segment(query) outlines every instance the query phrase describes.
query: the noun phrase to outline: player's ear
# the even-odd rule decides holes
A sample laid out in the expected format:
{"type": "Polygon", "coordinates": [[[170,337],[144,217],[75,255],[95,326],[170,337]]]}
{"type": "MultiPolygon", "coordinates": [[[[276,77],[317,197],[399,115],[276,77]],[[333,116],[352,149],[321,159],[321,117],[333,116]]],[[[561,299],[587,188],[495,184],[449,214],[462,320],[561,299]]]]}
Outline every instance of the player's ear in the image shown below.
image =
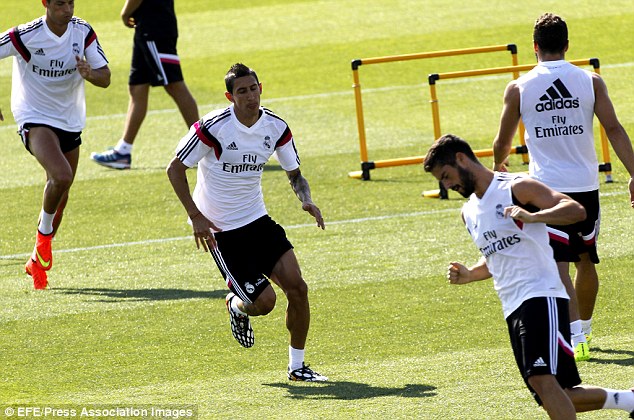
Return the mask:
{"type": "Polygon", "coordinates": [[[259,83],[259,89],[261,95],[262,93],[262,83],[259,83]]]}
{"type": "Polygon", "coordinates": [[[47,5],[47,0],[42,0],[42,4],[46,9],[47,5]]]}
{"type": "Polygon", "coordinates": [[[225,96],[230,102],[234,102],[233,99],[232,93],[229,92],[225,92],[225,96]]]}

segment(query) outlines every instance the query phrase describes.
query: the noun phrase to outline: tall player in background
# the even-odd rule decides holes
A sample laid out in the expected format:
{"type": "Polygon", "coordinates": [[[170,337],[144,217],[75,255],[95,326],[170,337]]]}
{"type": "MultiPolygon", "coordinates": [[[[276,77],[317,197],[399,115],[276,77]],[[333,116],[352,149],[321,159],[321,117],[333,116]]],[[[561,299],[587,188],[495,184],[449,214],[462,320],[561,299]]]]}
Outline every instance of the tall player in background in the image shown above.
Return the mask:
{"type": "Polygon", "coordinates": [[[562,280],[571,298],[570,311],[572,341],[577,361],[590,359],[588,343],[592,335],[591,323],[599,285],[595,264],[599,263],[596,244],[600,222],[598,165],[593,134],[593,118],[595,114],[605,129],[612,146],[630,176],[628,183],[631,204],[634,208],[634,155],[629,137],[617,117],[604,82],[598,74],[579,68],[567,62],[564,58],[569,46],[567,23],[557,15],[546,13],[538,18],[535,24],[533,36],[538,65],[534,69],[508,85],[505,91],[499,130],[493,144],[495,164],[493,170],[506,170],[504,162],[508,155],[521,117],[526,128],[525,138],[530,155],[529,174],[558,192],[564,193],[582,204],[587,212],[587,220],[567,226],[549,224],[550,241],[562,280]],[[576,271],[574,287],[569,272],[569,262],[575,263],[576,271]]]}
{"type": "Polygon", "coordinates": [[[178,29],[173,0],[126,0],[121,13],[121,17],[125,26],[135,28],[131,66],[128,85],[129,95],[129,103],[123,135],[113,149],[100,153],[91,153],[91,159],[100,165],[115,169],[130,169],[133,145],[148,110],[150,87],[162,86],[175,102],[188,128],[199,119],[199,115],[196,102],[184,81],[177,49],[178,29]]]}
{"type": "Polygon", "coordinates": [[[81,141],[81,132],[85,125],[86,115],[84,81],[105,89],[110,83],[110,72],[107,59],[91,26],[83,20],[74,16],[74,0],[41,0],[46,10],[45,15],[28,23],[9,29],[0,35],[0,59],[13,56],[11,108],[25,147],[37,160],[46,172],[47,178],[32,257],[26,263],[25,270],[33,279],[35,289],[44,289],[48,285],[47,272],[52,266],[51,241],[59,226],[77,168],[81,141]]]}
{"type": "Polygon", "coordinates": [[[230,290],[226,300],[233,336],[244,348],[253,346],[254,338],[249,316],[264,316],[275,308],[276,294],[269,279],[282,289],[287,298],[286,326],[290,334],[288,378],[295,381],[324,381],[328,379],[304,365],[304,351],[310,323],[310,311],[307,285],[302,276],[298,261],[283,228],[268,215],[263,198],[261,183],[263,168],[271,156],[275,153],[305,211],[315,218],[318,227],[325,229],[324,221],[319,208],[313,203],[308,182],[301,174],[299,158],[290,128],[279,116],[259,105],[262,86],[255,72],[244,64],[235,63],[225,75],[226,97],[231,103],[230,107],[213,111],[194,124],[178,144],[175,156],[167,168],[168,177],[176,194],[186,210],[192,225],[196,244],[210,251],[230,290]],[[196,186],[192,197],[189,187],[186,170],[198,165],[196,186]]]}

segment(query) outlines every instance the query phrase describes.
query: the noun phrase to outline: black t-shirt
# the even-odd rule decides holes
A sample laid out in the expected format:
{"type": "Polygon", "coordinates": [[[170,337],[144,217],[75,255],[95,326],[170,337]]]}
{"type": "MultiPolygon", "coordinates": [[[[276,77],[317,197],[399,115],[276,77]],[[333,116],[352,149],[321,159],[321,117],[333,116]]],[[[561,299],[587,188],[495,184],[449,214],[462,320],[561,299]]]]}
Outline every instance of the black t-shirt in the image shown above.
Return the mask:
{"type": "Polygon", "coordinates": [[[174,7],[174,0],[144,0],[138,8],[132,14],[136,22],[135,35],[150,39],[165,38],[175,38],[178,36],[177,23],[174,7]]]}

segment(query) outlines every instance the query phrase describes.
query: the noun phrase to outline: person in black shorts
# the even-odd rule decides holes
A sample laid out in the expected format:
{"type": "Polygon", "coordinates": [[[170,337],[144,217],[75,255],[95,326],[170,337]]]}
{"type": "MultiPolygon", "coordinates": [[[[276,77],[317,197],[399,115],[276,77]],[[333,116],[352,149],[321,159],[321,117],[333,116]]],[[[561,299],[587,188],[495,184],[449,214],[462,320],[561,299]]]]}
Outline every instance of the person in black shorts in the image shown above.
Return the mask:
{"type": "Polygon", "coordinates": [[[478,262],[469,267],[457,262],[449,262],[447,277],[450,284],[460,285],[492,278],[507,323],[509,335],[518,368],[530,392],[552,419],[574,419],[577,412],[605,409],[618,409],[634,414],[634,390],[619,390],[582,386],[574,357],[574,350],[568,339],[570,332],[568,295],[559,275],[549,242],[546,224],[569,225],[580,222],[586,218],[586,211],[580,203],[534,179],[522,175],[491,171],[480,163],[468,143],[455,135],[448,134],[437,140],[424,158],[424,170],[432,174],[447,190],[452,189],[469,199],[462,207],[461,218],[472,239],[482,254],[478,262]]]}
{"type": "Polygon", "coordinates": [[[127,0],[122,10],[121,15],[124,25],[135,29],[131,69],[128,83],[130,100],[122,138],[113,148],[102,153],[91,153],[91,159],[100,165],[115,169],[129,169],[131,165],[131,156],[133,145],[147,112],[150,86],[162,86],[173,99],[188,127],[199,119],[197,104],[184,81],[177,51],[177,42],[178,32],[173,0],[127,0]]]}
{"type": "Polygon", "coordinates": [[[630,206],[634,207],[634,153],[630,138],[617,117],[604,80],[596,73],[575,66],[565,60],[569,45],[567,25],[563,18],[551,13],[545,13],[536,20],[533,31],[534,51],[538,62],[534,69],[508,84],[504,94],[504,102],[498,132],[493,142],[494,170],[505,171],[514,135],[521,119],[525,127],[526,144],[530,155],[529,174],[553,189],[568,195],[584,205],[588,217],[584,222],[566,227],[551,225],[551,242],[561,278],[570,296],[571,339],[577,361],[590,360],[590,343],[592,336],[592,320],[599,287],[599,279],[596,267],[598,261],[596,243],[599,231],[599,179],[593,125],[595,115],[602,125],[613,149],[630,177],[627,183],[630,206]],[[575,265],[574,284],[570,274],[570,263],[575,265]]]}
{"type": "Polygon", "coordinates": [[[318,373],[304,363],[305,349],[310,323],[310,309],[307,284],[303,277],[297,258],[283,228],[269,217],[264,201],[261,182],[265,165],[274,153],[300,203],[301,208],[314,218],[318,227],[325,229],[324,219],[320,210],[312,200],[309,184],[300,172],[300,161],[292,132],[284,120],[260,104],[262,86],[255,71],[241,63],[235,63],[225,75],[226,97],[231,103],[228,107],[215,110],[202,117],[179,142],[175,156],[167,167],[167,175],[176,194],[188,214],[197,246],[210,252],[230,291],[225,300],[233,336],[243,347],[250,348],[255,342],[250,317],[268,315],[276,305],[276,293],[271,283],[279,287],[287,297],[286,326],[289,333],[288,364],[287,377],[294,381],[326,381],[327,377],[318,373]],[[192,194],[189,188],[187,170],[197,166],[196,186],[192,194]]]}
{"type": "MultiPolygon", "coordinates": [[[[74,14],[74,0],[41,0],[46,10],[45,15],[0,33],[0,60],[11,56],[14,61],[12,76],[11,108],[23,145],[45,171],[46,180],[36,233],[34,250],[25,266],[25,272],[32,277],[34,289],[46,289],[48,285],[48,274],[53,265],[52,240],[59,228],[72,184],[77,171],[80,153],[81,134],[86,122],[85,82],[104,89],[110,85],[111,75],[106,56],[91,25],[74,14]]],[[[4,118],[0,110],[0,122],[4,118]]]]}

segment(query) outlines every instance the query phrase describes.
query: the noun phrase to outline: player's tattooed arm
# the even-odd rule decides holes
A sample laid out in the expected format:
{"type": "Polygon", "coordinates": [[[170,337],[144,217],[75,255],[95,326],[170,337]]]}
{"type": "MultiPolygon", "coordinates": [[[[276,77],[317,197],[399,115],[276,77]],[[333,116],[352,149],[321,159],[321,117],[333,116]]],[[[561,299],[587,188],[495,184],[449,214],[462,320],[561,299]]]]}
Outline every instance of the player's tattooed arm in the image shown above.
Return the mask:
{"type": "Polygon", "coordinates": [[[317,226],[325,230],[324,220],[318,207],[312,201],[310,188],[307,180],[302,176],[299,168],[291,171],[287,171],[287,174],[291,187],[298,198],[302,203],[302,208],[313,216],[317,222],[317,226]]]}

